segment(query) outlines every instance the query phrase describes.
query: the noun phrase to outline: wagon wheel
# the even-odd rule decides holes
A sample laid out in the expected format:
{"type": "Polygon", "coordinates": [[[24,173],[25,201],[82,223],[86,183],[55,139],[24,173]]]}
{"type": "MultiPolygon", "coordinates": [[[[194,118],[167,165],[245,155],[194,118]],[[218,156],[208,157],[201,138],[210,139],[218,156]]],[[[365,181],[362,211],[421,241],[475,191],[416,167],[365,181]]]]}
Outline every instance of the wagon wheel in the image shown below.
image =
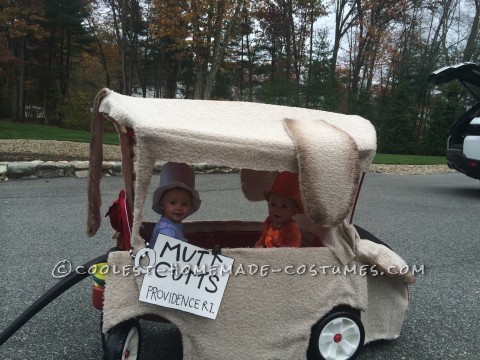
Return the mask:
{"type": "Polygon", "coordinates": [[[358,317],[353,311],[339,310],[331,313],[324,317],[313,330],[310,342],[308,354],[309,359],[330,360],[342,360],[353,359],[359,354],[364,343],[365,334],[363,325],[358,317]]]}
{"type": "Polygon", "coordinates": [[[136,360],[139,358],[141,333],[139,323],[137,319],[131,319],[117,325],[108,331],[105,337],[104,354],[104,360],[136,360]]]}
{"type": "Polygon", "coordinates": [[[100,330],[102,345],[102,350],[105,355],[106,338],[106,336],[103,332],[103,311],[104,310],[100,311],[100,330]]]}

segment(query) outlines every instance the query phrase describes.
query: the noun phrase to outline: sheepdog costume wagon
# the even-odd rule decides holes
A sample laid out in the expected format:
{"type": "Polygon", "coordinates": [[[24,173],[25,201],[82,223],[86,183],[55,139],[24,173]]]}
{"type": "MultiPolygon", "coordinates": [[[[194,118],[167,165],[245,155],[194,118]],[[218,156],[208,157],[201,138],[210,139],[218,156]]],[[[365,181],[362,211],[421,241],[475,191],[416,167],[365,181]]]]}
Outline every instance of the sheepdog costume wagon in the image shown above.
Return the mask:
{"type": "Polygon", "coordinates": [[[363,175],[368,170],[376,151],[376,133],[370,122],[360,117],[307,109],[253,103],[163,99],[133,98],[103,88],[96,97],[93,117],[89,180],[87,234],[94,236],[101,224],[102,131],[105,118],[113,123],[119,134],[125,187],[119,200],[124,210],[122,225],[117,227],[117,248],[108,254],[108,267],[121,269],[149,259],[141,259],[154,224],[143,221],[142,214],[155,162],[202,163],[217,164],[238,169],[242,191],[249,201],[264,201],[263,191],[270,188],[279,171],[298,172],[305,213],[294,216],[302,233],[302,248],[253,248],[263,229],[263,221],[196,221],[184,223],[185,235],[191,245],[206,249],[208,253],[233,259],[233,272],[243,267],[244,273],[230,275],[215,315],[210,318],[138,300],[146,274],[124,276],[121,272],[109,271],[102,285],[95,288],[97,305],[102,311],[105,359],[137,359],[140,339],[138,318],[154,317],[175,324],[181,332],[184,359],[354,359],[365,343],[379,339],[393,339],[399,336],[408,303],[408,285],[416,280],[410,273],[390,270],[403,268],[406,264],[398,255],[365,230],[351,225],[347,218],[353,211],[363,175]],[[265,276],[247,271],[252,264],[260,268],[283,270],[265,276]]]}
{"type": "MultiPolygon", "coordinates": [[[[370,122],[360,117],[299,108],[240,102],[225,102],[167,99],[142,99],[124,96],[104,88],[97,96],[92,131],[88,232],[93,236],[100,225],[101,137],[102,121],[106,118],[114,123],[120,135],[127,201],[133,210],[131,245],[134,254],[144,248],[148,236],[148,224],[142,223],[142,212],[155,161],[171,161],[190,164],[199,163],[218,164],[240,169],[241,189],[249,201],[263,201],[263,190],[270,188],[277,171],[298,172],[305,213],[295,216],[304,237],[302,248],[253,249],[262,229],[262,222],[191,222],[185,224],[185,232],[191,243],[209,249],[219,246],[222,255],[234,259],[234,268],[267,265],[273,269],[317,265],[341,268],[368,265],[385,271],[392,266],[399,268],[405,265],[402,259],[387,247],[359,236],[359,232],[345,220],[352,210],[362,173],[367,172],[376,151],[376,133],[370,122]],[[320,238],[322,246],[310,246],[320,238]]],[[[360,271],[340,275],[327,272],[317,275],[293,275],[283,272],[266,276],[250,275],[230,276],[215,320],[138,301],[143,276],[107,275],[103,307],[103,331],[107,334],[117,331],[134,338],[136,323],[129,320],[153,313],[175,324],[182,334],[184,359],[298,359],[307,357],[329,359],[349,359],[354,357],[365,343],[378,339],[392,339],[399,336],[408,302],[407,284],[415,281],[410,273],[387,276],[366,275],[360,271]],[[128,324],[133,330],[126,331],[122,324],[128,324]]],[[[129,248],[109,253],[108,264],[119,268],[133,264],[129,248]]],[[[137,346],[125,340],[124,349],[137,346]]]]}

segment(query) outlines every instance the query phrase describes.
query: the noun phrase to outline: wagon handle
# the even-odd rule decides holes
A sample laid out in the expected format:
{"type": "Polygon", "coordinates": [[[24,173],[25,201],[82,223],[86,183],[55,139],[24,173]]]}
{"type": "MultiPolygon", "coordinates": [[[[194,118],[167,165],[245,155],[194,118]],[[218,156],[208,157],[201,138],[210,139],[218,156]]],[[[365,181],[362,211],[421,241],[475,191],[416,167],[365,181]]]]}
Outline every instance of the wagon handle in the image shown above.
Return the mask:
{"type": "Polygon", "coordinates": [[[85,278],[89,276],[88,269],[95,264],[107,261],[108,252],[84,264],[82,269],[87,270],[80,273],[77,271],[72,272],[54,286],[39,298],[26,310],[9,326],[0,335],[0,346],[8,340],[12,335],[35,315],[47,305],[54,300],[64,292],[85,278]]]}

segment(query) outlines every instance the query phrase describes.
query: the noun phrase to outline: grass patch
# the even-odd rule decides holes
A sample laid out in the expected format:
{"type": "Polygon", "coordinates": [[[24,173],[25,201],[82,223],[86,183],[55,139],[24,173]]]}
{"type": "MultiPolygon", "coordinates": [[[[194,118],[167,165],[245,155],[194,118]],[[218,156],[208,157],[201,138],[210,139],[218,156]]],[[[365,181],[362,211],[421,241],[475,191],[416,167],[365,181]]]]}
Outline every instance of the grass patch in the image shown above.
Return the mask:
{"type": "Polygon", "coordinates": [[[433,156],[413,155],[391,154],[379,154],[377,153],[373,161],[374,164],[395,164],[418,165],[442,165],[447,164],[445,156],[433,156]]]}
{"type": "MultiPolygon", "coordinates": [[[[85,142],[90,142],[90,132],[67,129],[52,126],[24,123],[16,123],[4,120],[0,120],[0,139],[18,139],[41,140],[55,140],[62,141],[85,142]]],[[[103,133],[103,143],[116,145],[119,144],[118,135],[115,133],[103,133]]]]}

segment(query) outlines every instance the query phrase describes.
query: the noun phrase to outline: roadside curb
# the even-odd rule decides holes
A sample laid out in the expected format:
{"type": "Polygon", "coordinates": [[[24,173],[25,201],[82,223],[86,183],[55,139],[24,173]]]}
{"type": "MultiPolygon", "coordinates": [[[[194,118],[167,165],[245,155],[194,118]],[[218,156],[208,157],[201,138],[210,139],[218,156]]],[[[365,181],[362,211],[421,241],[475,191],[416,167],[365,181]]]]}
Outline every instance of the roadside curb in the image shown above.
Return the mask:
{"type": "MultiPolygon", "coordinates": [[[[11,162],[0,162],[0,181],[7,181],[11,179],[28,178],[32,179],[45,178],[70,177],[84,178],[88,177],[89,169],[89,161],[40,161],[11,162]]],[[[223,166],[202,163],[193,165],[193,167],[196,173],[229,173],[238,172],[238,170],[223,166]]],[[[121,166],[121,162],[109,161],[104,161],[102,165],[103,176],[117,176],[122,175],[121,166]]],[[[163,163],[156,163],[153,170],[153,174],[159,174],[163,163]]]]}
{"type": "MultiPolygon", "coordinates": [[[[89,161],[44,161],[37,160],[33,161],[7,162],[0,162],[0,182],[23,178],[28,179],[50,178],[63,177],[72,177],[83,178],[88,177],[89,165],[89,161]]],[[[400,175],[428,175],[450,173],[455,173],[456,171],[448,168],[447,165],[393,165],[371,164],[369,172],[400,175]]],[[[238,169],[206,163],[202,163],[193,165],[195,172],[204,174],[215,173],[235,173],[239,171],[238,169]]],[[[122,175],[121,168],[121,162],[117,161],[103,161],[102,166],[103,176],[117,176],[122,175]]],[[[157,162],[154,167],[153,174],[159,174],[163,163],[157,162]]]]}

